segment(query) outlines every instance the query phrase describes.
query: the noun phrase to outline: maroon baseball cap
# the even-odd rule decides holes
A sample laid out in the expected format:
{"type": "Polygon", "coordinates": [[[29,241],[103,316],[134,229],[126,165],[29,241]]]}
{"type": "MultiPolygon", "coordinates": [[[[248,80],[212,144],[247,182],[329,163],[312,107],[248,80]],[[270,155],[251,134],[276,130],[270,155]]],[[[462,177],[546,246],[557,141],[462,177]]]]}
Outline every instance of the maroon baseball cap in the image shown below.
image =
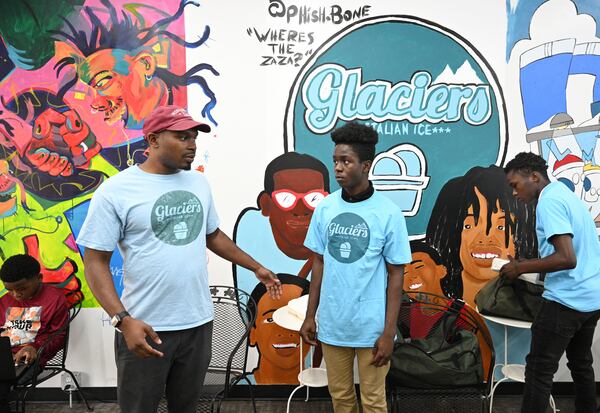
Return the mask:
{"type": "Polygon", "coordinates": [[[151,133],[156,133],[167,130],[180,131],[195,129],[207,133],[211,131],[210,126],[204,123],[198,122],[193,119],[185,109],[172,105],[168,105],[166,106],[160,106],[154,109],[145,119],[143,127],[143,132],[145,136],[149,135],[151,133]]]}

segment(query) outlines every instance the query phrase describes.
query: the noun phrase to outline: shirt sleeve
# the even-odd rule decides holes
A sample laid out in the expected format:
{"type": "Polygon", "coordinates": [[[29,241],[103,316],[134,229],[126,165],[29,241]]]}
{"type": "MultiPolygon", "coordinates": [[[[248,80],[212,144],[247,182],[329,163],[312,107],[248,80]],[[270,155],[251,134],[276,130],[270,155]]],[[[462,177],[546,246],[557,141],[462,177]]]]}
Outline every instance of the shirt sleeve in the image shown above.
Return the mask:
{"type": "Polygon", "coordinates": [[[209,186],[208,185],[209,197],[209,202],[207,214],[206,226],[206,234],[209,235],[211,234],[219,228],[220,222],[216,209],[213,196],[209,186]]]}
{"type": "Polygon", "coordinates": [[[318,205],[315,210],[311,219],[308,231],[304,242],[304,246],[314,252],[318,254],[323,255],[325,248],[325,235],[321,229],[322,225],[322,210],[318,205]]]}
{"type": "Polygon", "coordinates": [[[573,235],[574,232],[572,226],[570,218],[569,220],[570,213],[567,209],[566,205],[558,200],[553,198],[547,198],[541,200],[536,211],[538,219],[542,226],[545,238],[549,241],[551,237],[557,235],[568,234],[573,235]]]}
{"type": "Polygon", "coordinates": [[[395,265],[400,265],[410,263],[412,259],[405,218],[399,209],[393,212],[387,226],[386,232],[385,243],[383,250],[383,256],[387,263],[395,265]]]}
{"type": "Polygon", "coordinates": [[[36,336],[35,340],[31,345],[37,350],[48,341],[40,360],[40,364],[43,365],[49,360],[61,349],[65,347],[65,339],[66,333],[65,329],[57,333],[68,321],[68,309],[66,300],[63,294],[59,292],[54,300],[47,303],[42,315],[45,319],[42,322],[42,327],[36,336]]]}
{"type": "Polygon", "coordinates": [[[114,251],[117,246],[118,241],[122,239],[123,231],[123,223],[120,218],[113,200],[108,197],[101,186],[93,195],[88,212],[83,225],[77,238],[77,243],[85,247],[101,251],[114,251]]]}

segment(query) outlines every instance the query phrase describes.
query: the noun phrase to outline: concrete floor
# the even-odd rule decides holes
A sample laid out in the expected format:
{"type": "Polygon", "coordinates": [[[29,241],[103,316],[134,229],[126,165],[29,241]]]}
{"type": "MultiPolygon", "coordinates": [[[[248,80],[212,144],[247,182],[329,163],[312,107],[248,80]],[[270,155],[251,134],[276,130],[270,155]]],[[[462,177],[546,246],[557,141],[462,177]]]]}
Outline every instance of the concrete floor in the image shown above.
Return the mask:
{"type": "MultiPolygon", "coordinates": [[[[60,403],[36,403],[30,402],[27,406],[27,412],[34,413],[81,413],[86,412],[85,406],[75,402],[72,409],[68,404],[60,403]]],[[[307,402],[300,400],[293,400],[291,407],[291,412],[298,413],[320,413],[333,412],[332,406],[330,400],[310,400],[307,402]]],[[[515,413],[520,412],[520,398],[515,396],[498,396],[494,402],[494,413],[515,413]]],[[[277,413],[286,411],[286,400],[261,400],[256,403],[258,413],[277,413]]],[[[252,411],[251,404],[249,401],[235,400],[237,401],[229,401],[224,403],[221,410],[222,413],[246,413],[252,411]]],[[[92,401],[94,413],[119,413],[118,406],[114,403],[103,403],[92,401]]],[[[574,413],[573,399],[564,397],[556,399],[557,407],[561,413],[574,413]]],[[[420,413],[413,410],[406,413],[420,413]]],[[[422,413],[430,413],[429,408],[428,411],[422,413]]],[[[446,413],[451,413],[451,410],[446,413]]]]}

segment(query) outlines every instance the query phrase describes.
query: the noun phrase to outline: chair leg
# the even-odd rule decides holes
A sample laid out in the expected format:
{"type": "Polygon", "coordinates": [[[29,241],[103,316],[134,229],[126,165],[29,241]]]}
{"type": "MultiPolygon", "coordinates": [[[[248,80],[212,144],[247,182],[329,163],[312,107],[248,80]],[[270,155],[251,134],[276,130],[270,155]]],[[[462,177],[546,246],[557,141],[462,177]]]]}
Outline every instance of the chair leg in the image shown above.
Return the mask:
{"type": "Polygon", "coordinates": [[[26,388],[22,394],[22,396],[17,399],[17,412],[22,413],[26,413],[26,401],[29,390],[33,390],[35,388],[28,388],[27,390],[26,388]]]}
{"type": "Polygon", "coordinates": [[[86,406],[88,411],[93,411],[93,409],[90,405],[81,389],[79,384],[74,374],[69,370],[65,370],[71,377],[83,402],[84,402],[86,406]]]}
{"type": "Polygon", "coordinates": [[[549,403],[551,408],[552,408],[553,412],[554,413],[558,412],[557,411],[554,399],[552,395],[550,395],[550,399],[549,403]]]}
{"type": "Polygon", "coordinates": [[[250,395],[252,403],[254,413],[257,413],[254,395],[253,392],[253,385],[245,375],[243,377],[246,382],[247,382],[250,395]]]}
{"type": "Polygon", "coordinates": [[[222,390],[214,395],[211,401],[210,410],[211,413],[214,413],[215,411],[215,403],[218,399],[217,411],[221,410],[220,409],[221,400],[222,394],[222,390]]]}

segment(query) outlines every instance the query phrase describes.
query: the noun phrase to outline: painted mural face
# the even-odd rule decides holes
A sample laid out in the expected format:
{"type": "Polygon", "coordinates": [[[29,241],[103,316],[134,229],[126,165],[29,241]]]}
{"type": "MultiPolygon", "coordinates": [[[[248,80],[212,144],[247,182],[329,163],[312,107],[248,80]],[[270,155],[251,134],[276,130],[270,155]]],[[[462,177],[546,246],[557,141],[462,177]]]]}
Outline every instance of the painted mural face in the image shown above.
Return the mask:
{"type": "MultiPolygon", "coordinates": [[[[255,324],[250,333],[250,345],[257,346],[260,353],[259,365],[253,372],[257,384],[293,384],[298,383],[297,376],[299,369],[299,359],[298,355],[300,340],[298,332],[286,329],[277,325],[272,319],[274,311],[284,306],[292,299],[300,297],[303,291],[300,286],[292,284],[282,284],[283,293],[280,299],[276,300],[270,298],[268,294],[264,294],[257,304],[257,308],[255,324]]],[[[308,352],[308,346],[304,346],[303,360],[308,352]]]]}
{"type": "Polygon", "coordinates": [[[411,298],[417,298],[418,294],[423,292],[435,294],[440,296],[444,295],[439,281],[445,276],[447,271],[445,267],[440,264],[436,264],[434,260],[425,252],[414,252],[412,255],[412,262],[405,267],[404,280],[404,289],[411,298]]]}
{"type": "Polygon", "coordinates": [[[112,125],[120,120],[125,121],[127,127],[140,126],[144,118],[156,107],[167,103],[169,91],[166,84],[160,79],[154,76],[156,65],[155,59],[151,54],[143,52],[137,55],[131,55],[128,51],[117,49],[105,49],[93,53],[77,66],[79,78],[94,90],[94,98],[92,104],[92,109],[103,113],[105,122],[112,125]]]}
{"type": "Polygon", "coordinates": [[[287,255],[296,259],[308,259],[312,253],[303,245],[313,212],[317,205],[327,194],[324,190],[324,181],[321,173],[312,169],[301,168],[276,171],[273,176],[274,184],[274,190],[271,196],[265,193],[260,197],[260,204],[263,215],[268,216],[274,238],[279,248],[287,255]]]}
{"type": "Polygon", "coordinates": [[[491,269],[492,260],[497,257],[506,259],[508,255],[515,256],[515,250],[514,241],[510,238],[508,247],[505,246],[506,214],[500,207],[499,203],[495,204],[497,211],[491,214],[489,232],[486,232],[488,205],[487,201],[477,188],[474,188],[479,204],[479,216],[475,218],[473,205],[470,205],[463,223],[463,227],[461,235],[460,258],[463,268],[463,288],[467,291],[470,277],[478,280],[491,280],[499,275],[491,269]],[[465,271],[469,277],[464,276],[465,271]]]}

